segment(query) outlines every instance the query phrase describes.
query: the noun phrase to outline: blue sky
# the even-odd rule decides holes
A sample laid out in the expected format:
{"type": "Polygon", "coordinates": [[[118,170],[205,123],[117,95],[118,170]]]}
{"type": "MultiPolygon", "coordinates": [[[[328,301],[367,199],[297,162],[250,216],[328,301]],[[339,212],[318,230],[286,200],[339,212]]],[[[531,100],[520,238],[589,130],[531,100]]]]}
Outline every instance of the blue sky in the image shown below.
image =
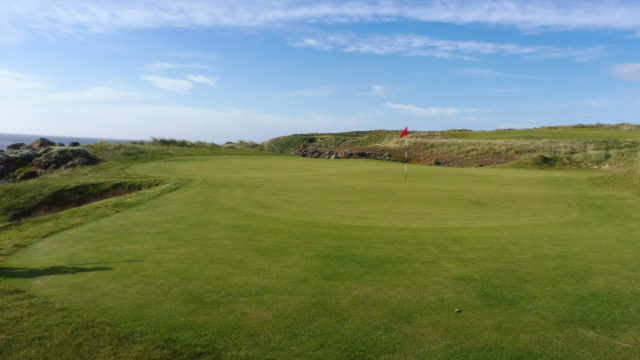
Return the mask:
{"type": "Polygon", "coordinates": [[[0,0],[0,132],[135,139],[161,137],[220,142],[242,140],[260,141],[291,133],[405,128],[417,130],[518,128],[560,124],[640,122],[640,2],[615,1],[303,1],[197,1],[129,1],[0,0]]]}

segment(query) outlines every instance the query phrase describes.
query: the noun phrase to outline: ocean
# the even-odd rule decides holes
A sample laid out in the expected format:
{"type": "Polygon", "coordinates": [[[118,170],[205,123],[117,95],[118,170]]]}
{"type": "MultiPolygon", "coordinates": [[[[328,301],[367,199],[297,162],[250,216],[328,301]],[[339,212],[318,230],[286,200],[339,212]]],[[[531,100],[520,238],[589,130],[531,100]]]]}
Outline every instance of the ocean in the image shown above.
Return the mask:
{"type": "Polygon", "coordinates": [[[10,145],[16,143],[23,143],[28,144],[41,137],[46,138],[57,143],[63,143],[68,146],[70,142],[77,142],[81,144],[92,144],[104,140],[112,142],[128,142],[131,140],[113,139],[87,138],[79,137],[49,136],[51,135],[37,135],[15,134],[4,134],[0,133],[0,149],[5,150],[10,145]]]}

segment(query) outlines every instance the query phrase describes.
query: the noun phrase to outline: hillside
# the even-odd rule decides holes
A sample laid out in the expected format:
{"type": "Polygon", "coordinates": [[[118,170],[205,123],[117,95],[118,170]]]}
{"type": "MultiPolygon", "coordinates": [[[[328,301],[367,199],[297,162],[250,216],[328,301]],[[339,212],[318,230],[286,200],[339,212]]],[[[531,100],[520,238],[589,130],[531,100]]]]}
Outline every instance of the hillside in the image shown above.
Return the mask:
{"type": "MultiPolygon", "coordinates": [[[[512,129],[488,131],[455,130],[439,131],[410,131],[407,137],[408,162],[418,164],[463,167],[485,166],[512,163],[526,165],[552,167],[559,166],[594,167],[625,166],[636,160],[640,146],[640,125],[620,124],[615,125],[596,124],[592,125],[559,126],[519,130],[512,129]]],[[[405,161],[405,139],[397,139],[400,131],[380,130],[337,133],[298,134],[280,137],[267,141],[262,145],[268,150],[283,153],[291,153],[307,157],[333,158],[375,158],[399,161],[405,161]]]]}

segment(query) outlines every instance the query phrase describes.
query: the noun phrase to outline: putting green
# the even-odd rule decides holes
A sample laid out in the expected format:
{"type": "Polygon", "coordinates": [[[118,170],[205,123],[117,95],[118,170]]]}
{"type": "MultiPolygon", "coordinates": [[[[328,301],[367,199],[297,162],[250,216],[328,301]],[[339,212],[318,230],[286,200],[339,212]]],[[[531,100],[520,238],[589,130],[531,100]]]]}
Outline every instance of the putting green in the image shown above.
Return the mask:
{"type": "Polygon", "coordinates": [[[588,172],[527,170],[504,168],[461,169],[411,166],[407,183],[403,182],[401,164],[370,161],[309,159],[268,156],[221,156],[184,158],[143,164],[129,169],[134,173],[191,180],[185,187],[123,212],[52,236],[9,257],[2,266],[26,269],[44,269],[61,266],[77,269],[67,274],[5,280],[66,308],[115,324],[124,329],[202,349],[225,358],[472,358],[637,358],[640,339],[640,261],[640,202],[629,194],[609,192],[592,184],[588,172]]]}
{"type": "Polygon", "coordinates": [[[206,163],[195,161],[172,163],[143,165],[135,170],[150,175],[173,173],[177,176],[199,179],[199,186],[219,189],[215,196],[216,206],[257,216],[287,220],[351,225],[419,227],[449,227],[511,225],[530,223],[544,223],[569,219],[577,214],[571,195],[552,186],[560,179],[531,171],[512,172],[505,178],[505,171],[487,169],[483,171],[446,168],[436,169],[420,166],[412,167],[408,182],[404,182],[402,165],[367,161],[338,161],[319,163],[313,160],[279,158],[258,162],[251,158],[236,158],[228,157],[206,163]]]}

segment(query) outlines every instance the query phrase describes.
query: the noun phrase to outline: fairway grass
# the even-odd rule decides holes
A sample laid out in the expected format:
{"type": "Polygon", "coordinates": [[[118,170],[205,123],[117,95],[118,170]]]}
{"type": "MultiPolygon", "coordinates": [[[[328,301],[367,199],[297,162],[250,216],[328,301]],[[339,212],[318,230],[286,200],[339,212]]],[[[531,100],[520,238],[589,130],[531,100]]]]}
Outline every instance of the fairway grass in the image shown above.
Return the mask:
{"type": "Polygon", "coordinates": [[[635,359],[640,358],[640,200],[632,195],[596,185],[596,173],[576,170],[542,170],[507,168],[449,168],[412,166],[404,183],[401,164],[363,160],[327,160],[266,156],[204,156],[149,162],[128,168],[131,174],[181,182],[182,187],[110,216],[52,235],[9,256],[2,263],[2,285],[30,293],[64,312],[100,322],[123,333],[174,344],[207,358],[374,359],[635,359]]]}

